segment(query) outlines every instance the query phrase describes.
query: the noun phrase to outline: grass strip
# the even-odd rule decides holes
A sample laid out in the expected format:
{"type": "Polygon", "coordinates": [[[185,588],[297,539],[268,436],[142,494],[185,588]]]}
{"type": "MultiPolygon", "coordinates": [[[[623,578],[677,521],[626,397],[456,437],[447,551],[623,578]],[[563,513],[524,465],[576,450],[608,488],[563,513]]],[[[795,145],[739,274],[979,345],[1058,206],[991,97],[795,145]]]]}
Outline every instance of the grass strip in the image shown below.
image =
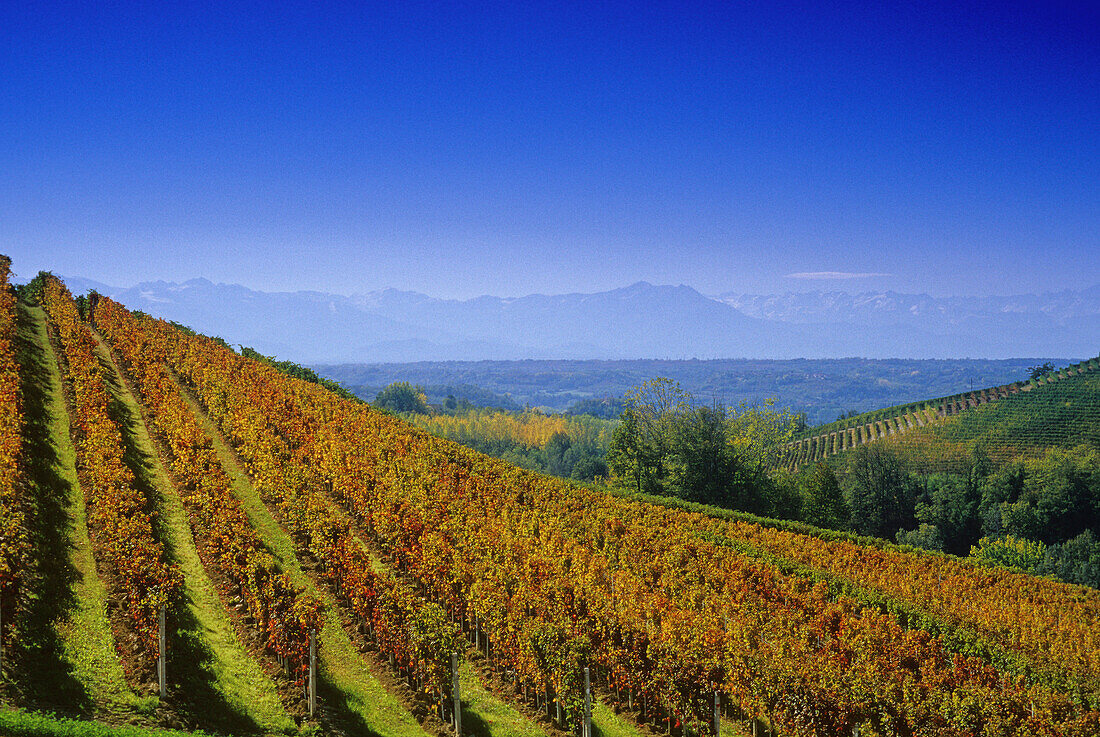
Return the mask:
{"type": "Polygon", "coordinates": [[[463,661],[459,668],[459,680],[463,706],[463,731],[468,732],[476,737],[546,737],[546,732],[540,727],[511,705],[498,697],[484,686],[477,672],[469,661],[463,661]]]}
{"type": "Polygon", "coordinates": [[[642,737],[643,733],[636,725],[616,713],[600,700],[594,700],[592,707],[592,722],[594,737],[642,737]]]}
{"type": "Polygon", "coordinates": [[[108,372],[108,387],[113,395],[124,440],[135,455],[128,459],[138,484],[144,486],[149,498],[158,500],[163,541],[172,559],[178,563],[184,576],[183,611],[175,612],[171,645],[175,645],[169,657],[169,678],[173,682],[175,707],[194,722],[227,732],[295,733],[297,727],[280,702],[274,682],[248,653],[240,641],[214,585],[207,575],[197,552],[184,506],[156,451],[135,396],[123,378],[110,353],[100,340],[96,353],[108,372]]]}
{"type": "Polygon", "coordinates": [[[50,715],[13,709],[0,709],[0,733],[8,737],[208,737],[206,732],[181,732],[173,730],[163,730],[149,729],[127,725],[121,726],[114,726],[101,723],[57,717],[50,715]]]}
{"type": "MultiPolygon", "coordinates": [[[[158,700],[154,697],[139,698],[127,685],[107,616],[107,591],[97,572],[88,531],[85,504],[76,472],[75,451],[71,440],[69,415],[63,392],[58,358],[48,338],[45,315],[41,308],[21,305],[24,327],[36,360],[24,367],[30,383],[36,384],[41,396],[40,416],[35,420],[45,424],[52,453],[52,468],[34,476],[40,481],[44,478],[62,488],[37,488],[33,492],[41,498],[59,497],[68,518],[70,547],[68,551],[69,584],[67,616],[55,624],[61,659],[71,667],[72,677],[82,686],[91,702],[89,707],[102,712],[134,711],[151,714],[158,700]]],[[[34,701],[47,701],[51,698],[32,682],[27,684],[34,701]]]]}

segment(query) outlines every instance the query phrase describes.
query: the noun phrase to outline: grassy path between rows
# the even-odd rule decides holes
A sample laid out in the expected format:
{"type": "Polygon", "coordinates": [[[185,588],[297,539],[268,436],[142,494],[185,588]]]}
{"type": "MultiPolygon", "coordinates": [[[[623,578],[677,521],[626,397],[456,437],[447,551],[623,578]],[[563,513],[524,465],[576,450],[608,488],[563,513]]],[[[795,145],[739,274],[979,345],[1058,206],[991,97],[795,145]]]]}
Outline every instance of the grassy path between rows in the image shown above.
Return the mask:
{"type": "Polygon", "coordinates": [[[158,455],[143,418],[141,406],[106,346],[99,340],[96,354],[108,372],[108,387],[115,401],[114,411],[127,446],[127,461],[141,490],[158,504],[161,536],[170,559],[179,564],[184,580],[182,603],[171,615],[168,669],[171,706],[187,721],[207,729],[234,734],[290,734],[298,729],[281,704],[274,682],[243,646],[213,582],[208,577],[196,549],[184,505],[158,455]]]}
{"type": "Polygon", "coordinates": [[[459,668],[460,691],[463,704],[463,720],[464,732],[469,731],[476,737],[543,737],[547,734],[541,726],[531,720],[513,706],[500,698],[484,686],[473,665],[468,661],[463,661],[459,668]]]}
{"type": "Polygon", "coordinates": [[[114,719],[153,712],[157,699],[139,698],[126,684],[107,615],[107,590],[98,576],[88,533],[85,505],[76,471],[75,453],[70,434],[70,423],[58,360],[47,334],[45,313],[41,308],[19,304],[19,354],[26,404],[30,491],[36,501],[31,531],[34,557],[32,595],[28,605],[25,628],[19,641],[18,666],[14,675],[25,705],[80,716],[110,716],[114,719]]]}
{"type": "Polygon", "coordinates": [[[321,598],[327,606],[326,618],[319,636],[319,657],[320,665],[319,692],[322,702],[335,709],[339,721],[347,725],[348,733],[378,735],[385,737],[425,737],[427,733],[397,698],[390,694],[371,672],[367,663],[345,631],[334,602],[302,569],[298,560],[294,541],[275,519],[252,485],[232,449],[203,409],[186,390],[182,393],[212,442],[225,470],[230,477],[234,493],[240,501],[258,535],[276,559],[281,567],[295,582],[321,598]]]}

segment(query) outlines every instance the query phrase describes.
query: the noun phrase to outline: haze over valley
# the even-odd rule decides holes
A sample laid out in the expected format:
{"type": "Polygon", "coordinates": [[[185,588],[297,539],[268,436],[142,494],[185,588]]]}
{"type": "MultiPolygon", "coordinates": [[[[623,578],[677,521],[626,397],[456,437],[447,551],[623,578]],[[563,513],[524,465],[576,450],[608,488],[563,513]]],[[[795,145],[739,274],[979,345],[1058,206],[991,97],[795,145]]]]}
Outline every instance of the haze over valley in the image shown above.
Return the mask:
{"type": "Polygon", "coordinates": [[[388,289],[351,296],[312,291],[264,292],[198,278],[182,282],[153,281],[120,288],[81,278],[69,278],[75,293],[93,289],[140,310],[278,357],[308,364],[551,359],[875,358],[1081,358],[1097,354],[1100,331],[1100,288],[998,297],[935,297],[895,293],[825,291],[763,295],[731,293],[710,297],[688,286],[654,285],[644,282],[604,292],[512,297],[486,296],[465,300],[441,299],[410,291],[388,289]]]}

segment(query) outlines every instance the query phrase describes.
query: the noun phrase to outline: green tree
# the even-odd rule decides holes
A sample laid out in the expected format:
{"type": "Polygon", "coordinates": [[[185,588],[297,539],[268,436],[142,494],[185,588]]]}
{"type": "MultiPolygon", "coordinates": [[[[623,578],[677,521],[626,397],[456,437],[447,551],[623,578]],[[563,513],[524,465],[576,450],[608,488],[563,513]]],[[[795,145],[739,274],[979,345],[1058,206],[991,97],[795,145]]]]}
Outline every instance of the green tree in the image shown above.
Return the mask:
{"type": "Polygon", "coordinates": [[[802,519],[812,525],[833,529],[844,529],[848,526],[849,510],[835,474],[831,468],[824,463],[819,462],[805,480],[802,490],[803,499],[802,512],[802,519]]]}
{"type": "Polygon", "coordinates": [[[599,477],[607,477],[609,473],[608,465],[606,461],[602,456],[587,454],[580,457],[574,465],[570,474],[570,478],[580,481],[591,481],[599,477]]]}
{"type": "Polygon", "coordinates": [[[971,549],[970,557],[984,560],[999,566],[1017,568],[1032,573],[1040,573],[1044,563],[1046,547],[1043,543],[1009,535],[998,538],[984,537],[971,549]]]}
{"type": "Polygon", "coordinates": [[[415,387],[407,382],[395,382],[384,388],[377,396],[374,402],[375,407],[398,413],[431,414],[423,388],[415,387]]]}
{"type": "Polygon", "coordinates": [[[546,457],[546,469],[548,473],[560,476],[569,476],[573,459],[567,456],[572,444],[568,434],[559,430],[550,437],[543,449],[546,457]]]}
{"type": "Polygon", "coordinates": [[[1092,531],[1088,530],[1062,544],[1052,546],[1047,550],[1048,567],[1052,573],[1067,582],[1090,586],[1094,588],[1100,588],[1100,541],[1092,531]]]}
{"type": "Polygon", "coordinates": [[[1040,457],[1015,462],[990,475],[982,486],[981,505],[984,531],[988,536],[1006,534],[1041,541],[1049,545],[1072,539],[1087,530],[1100,531],[1100,451],[1086,446],[1073,449],[1052,448],[1040,457]]]}
{"type": "Polygon", "coordinates": [[[750,405],[744,402],[728,411],[730,430],[729,438],[739,462],[752,475],[759,476],[766,473],[768,469],[779,465],[784,445],[793,439],[798,426],[798,416],[786,410],[776,409],[776,398],[767,398],[762,405],[750,405]]]}
{"type": "Polygon", "coordinates": [[[649,447],[644,443],[636,414],[633,410],[627,409],[622,413],[620,423],[614,430],[607,454],[607,464],[610,471],[615,477],[630,484],[638,492],[656,493],[660,491],[657,484],[656,461],[649,447]]]}
{"type": "Polygon", "coordinates": [[[1055,365],[1051,362],[1044,362],[1043,364],[1032,366],[1028,368],[1029,374],[1029,379],[1034,380],[1046,375],[1054,371],[1055,365]]]}
{"type": "Polygon", "coordinates": [[[980,484],[973,475],[945,474],[934,474],[923,478],[924,484],[915,508],[915,516],[919,523],[933,525],[941,534],[942,549],[957,555],[966,555],[970,548],[980,535],[981,529],[979,509],[981,494],[980,484]]]}
{"type": "Polygon", "coordinates": [[[942,551],[944,547],[944,539],[939,529],[935,524],[921,523],[918,529],[907,531],[899,530],[896,536],[896,542],[901,545],[907,545],[928,550],[942,551]]]}
{"type": "Polygon", "coordinates": [[[845,490],[851,513],[852,526],[862,534],[893,539],[897,531],[914,527],[914,513],[917,487],[895,452],[879,442],[861,446],[854,452],[846,480],[845,490]]]}
{"type": "Polygon", "coordinates": [[[759,513],[798,516],[801,500],[794,483],[779,483],[770,476],[779,454],[779,446],[793,436],[799,417],[774,408],[774,399],[761,406],[740,405],[733,409],[716,402],[708,406],[693,406],[692,397],[669,379],[657,378],[627,393],[625,409],[613,436],[607,456],[608,466],[619,482],[648,493],[677,495],[687,499],[759,513]]]}
{"type": "Polygon", "coordinates": [[[762,476],[749,477],[758,498],[757,507],[754,511],[764,516],[785,519],[798,520],[803,518],[803,496],[798,481],[792,473],[784,468],[777,468],[762,476]]]}
{"type": "Polygon", "coordinates": [[[629,481],[640,492],[659,494],[667,493],[666,481],[668,476],[675,424],[681,414],[690,408],[689,397],[676,382],[666,378],[656,378],[629,391],[625,396],[626,407],[621,416],[622,420],[613,435],[608,451],[607,461],[610,469],[617,477],[629,481]]]}
{"type": "Polygon", "coordinates": [[[726,410],[723,406],[716,404],[710,407],[702,406],[682,413],[673,427],[671,468],[672,486],[679,497],[707,504],[731,505],[743,509],[744,501],[731,498],[738,495],[738,460],[730,440],[730,429],[726,410]]]}

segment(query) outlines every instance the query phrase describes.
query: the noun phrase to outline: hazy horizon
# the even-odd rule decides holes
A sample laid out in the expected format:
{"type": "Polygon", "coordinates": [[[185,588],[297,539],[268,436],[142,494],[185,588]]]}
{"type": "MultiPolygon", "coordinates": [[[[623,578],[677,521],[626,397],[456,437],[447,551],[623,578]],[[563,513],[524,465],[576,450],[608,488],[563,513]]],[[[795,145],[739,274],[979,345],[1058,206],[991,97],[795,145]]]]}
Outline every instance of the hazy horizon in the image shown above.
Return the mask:
{"type": "MultiPolygon", "coordinates": [[[[845,289],[843,283],[799,290],[793,289],[768,293],[733,290],[712,293],[704,291],[691,284],[656,283],[642,279],[628,284],[615,285],[602,290],[556,292],[496,293],[484,293],[461,297],[448,297],[396,286],[384,286],[365,292],[346,292],[312,289],[263,290],[252,287],[245,283],[224,281],[198,276],[176,280],[158,278],[111,284],[77,274],[60,274],[47,269],[64,281],[93,282],[118,290],[126,290],[150,283],[160,283],[182,285],[190,282],[205,281],[217,286],[238,286],[254,291],[274,294],[319,293],[351,298],[389,291],[412,293],[438,300],[466,302],[486,297],[493,297],[505,299],[518,299],[526,297],[600,294],[610,291],[624,290],[639,285],[663,287],[688,287],[707,297],[718,298],[728,294],[748,296],[792,296],[827,294],[841,294],[854,297],[864,295],[890,293],[907,296],[926,297],[937,299],[964,299],[1005,298],[1048,295],[1069,292],[1082,292],[1100,289],[1100,282],[1080,288],[1064,288],[1030,292],[946,295],[938,298],[926,292],[907,292],[889,289],[845,289]]],[[[25,283],[34,277],[34,273],[21,273],[17,264],[13,264],[12,283],[25,283]]]]}

